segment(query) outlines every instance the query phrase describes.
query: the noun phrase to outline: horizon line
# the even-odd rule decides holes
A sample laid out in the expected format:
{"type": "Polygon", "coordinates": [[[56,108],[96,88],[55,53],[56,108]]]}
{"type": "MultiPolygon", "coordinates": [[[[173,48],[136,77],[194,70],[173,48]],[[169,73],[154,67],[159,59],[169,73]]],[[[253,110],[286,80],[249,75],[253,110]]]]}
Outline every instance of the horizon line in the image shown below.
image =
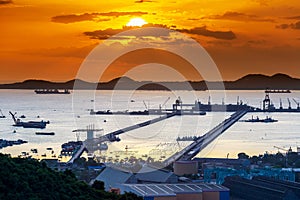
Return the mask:
{"type": "Polygon", "coordinates": [[[117,79],[123,78],[127,78],[133,80],[131,81],[140,82],[160,83],[163,82],[175,82],[179,83],[186,82],[203,82],[201,81],[210,82],[232,82],[237,81],[247,76],[261,76],[272,77],[278,75],[288,76],[289,77],[295,79],[300,79],[300,77],[292,77],[291,75],[283,73],[278,72],[271,75],[269,75],[258,73],[251,73],[241,76],[240,77],[233,80],[224,80],[220,81],[216,80],[185,80],[179,81],[173,80],[167,81],[159,80],[161,81],[145,80],[141,80],[139,81],[127,76],[122,76],[111,79],[107,81],[100,82],[91,82],[81,79],[76,78],[63,81],[54,81],[42,79],[34,78],[30,78],[19,81],[3,83],[0,82],[0,85],[7,85],[12,84],[23,83],[27,81],[41,81],[53,83],[65,83],[76,80],[83,81],[89,83],[93,83],[97,84],[102,83],[108,83],[117,79]]]}

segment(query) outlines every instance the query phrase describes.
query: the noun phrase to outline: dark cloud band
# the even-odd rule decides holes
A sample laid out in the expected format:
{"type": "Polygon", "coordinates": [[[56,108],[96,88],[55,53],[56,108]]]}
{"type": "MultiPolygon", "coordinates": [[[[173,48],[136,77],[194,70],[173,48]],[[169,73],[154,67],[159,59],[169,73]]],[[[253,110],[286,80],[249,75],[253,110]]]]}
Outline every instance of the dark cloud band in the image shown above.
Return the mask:
{"type": "Polygon", "coordinates": [[[293,29],[300,30],[300,21],[297,21],[299,22],[288,24],[281,24],[277,26],[276,27],[276,28],[281,29],[293,29]]]}
{"type": "MultiPolygon", "coordinates": [[[[201,36],[212,37],[217,39],[230,40],[236,39],[236,35],[231,31],[214,31],[210,30],[205,26],[201,27],[197,27],[190,29],[173,29],[179,32],[195,35],[201,36]]],[[[90,32],[84,32],[84,34],[88,36],[92,39],[97,39],[102,40],[106,39],[123,31],[129,30],[135,27],[126,27],[126,26],[121,29],[110,29],[112,28],[102,30],[98,30],[90,32]]],[[[159,24],[149,24],[142,26],[145,27],[155,27],[170,28],[165,25],[159,24]]]]}
{"type": "Polygon", "coordinates": [[[63,23],[70,23],[86,21],[107,21],[111,20],[107,17],[112,17],[129,16],[139,16],[144,15],[149,13],[146,12],[136,11],[134,12],[116,12],[98,13],[90,13],[78,14],[60,15],[52,17],[51,20],[52,22],[63,23]],[[106,17],[107,18],[100,18],[102,17],[106,17]]]}
{"type": "Polygon", "coordinates": [[[11,0],[0,0],[0,5],[10,4],[14,2],[11,0]]]}

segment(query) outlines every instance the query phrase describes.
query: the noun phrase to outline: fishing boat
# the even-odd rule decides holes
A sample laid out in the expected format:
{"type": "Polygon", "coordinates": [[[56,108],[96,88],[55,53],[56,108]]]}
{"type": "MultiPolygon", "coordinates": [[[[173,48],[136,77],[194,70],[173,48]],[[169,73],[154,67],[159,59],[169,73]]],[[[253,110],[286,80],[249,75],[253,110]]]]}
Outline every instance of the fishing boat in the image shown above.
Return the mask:
{"type": "Polygon", "coordinates": [[[19,119],[17,119],[13,113],[9,111],[9,112],[13,119],[15,124],[12,126],[15,126],[27,128],[38,128],[43,129],[47,127],[45,126],[51,122],[48,121],[32,121],[24,122],[19,119]]]}
{"type": "Polygon", "coordinates": [[[37,94],[70,94],[70,91],[68,89],[64,89],[63,91],[56,89],[37,89],[33,91],[37,94]]]}

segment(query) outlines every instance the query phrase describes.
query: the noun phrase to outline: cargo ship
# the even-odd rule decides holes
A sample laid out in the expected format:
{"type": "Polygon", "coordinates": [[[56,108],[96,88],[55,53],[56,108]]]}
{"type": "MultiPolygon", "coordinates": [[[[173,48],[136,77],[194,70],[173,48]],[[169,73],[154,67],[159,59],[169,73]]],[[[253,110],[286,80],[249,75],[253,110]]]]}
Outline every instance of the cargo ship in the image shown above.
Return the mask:
{"type": "Polygon", "coordinates": [[[253,118],[253,115],[251,119],[243,120],[240,121],[244,122],[260,122],[267,123],[274,122],[278,122],[278,120],[272,119],[272,118],[267,116],[265,119],[259,119],[258,115],[256,118],[253,118]]]}
{"type": "Polygon", "coordinates": [[[33,91],[37,94],[70,94],[70,91],[67,89],[61,90],[63,91],[56,89],[37,89],[33,91]]]}

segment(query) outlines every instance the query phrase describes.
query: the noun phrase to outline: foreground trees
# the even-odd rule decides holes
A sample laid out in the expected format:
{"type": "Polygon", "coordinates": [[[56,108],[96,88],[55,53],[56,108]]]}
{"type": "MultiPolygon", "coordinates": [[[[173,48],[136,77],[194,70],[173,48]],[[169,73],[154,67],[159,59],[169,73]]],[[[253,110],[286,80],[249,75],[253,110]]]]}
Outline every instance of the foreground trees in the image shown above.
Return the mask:
{"type": "Polygon", "coordinates": [[[70,199],[75,200],[91,200],[95,199],[108,200],[135,200],[142,199],[133,194],[118,195],[106,192],[102,190],[103,188],[99,182],[94,188],[84,182],[78,181],[72,172],[68,170],[64,172],[57,172],[47,167],[45,163],[41,163],[35,160],[19,158],[11,158],[6,155],[0,154],[0,199],[3,200],[20,199],[24,200],[28,199],[35,200],[55,200],[66,200],[70,199]]]}

